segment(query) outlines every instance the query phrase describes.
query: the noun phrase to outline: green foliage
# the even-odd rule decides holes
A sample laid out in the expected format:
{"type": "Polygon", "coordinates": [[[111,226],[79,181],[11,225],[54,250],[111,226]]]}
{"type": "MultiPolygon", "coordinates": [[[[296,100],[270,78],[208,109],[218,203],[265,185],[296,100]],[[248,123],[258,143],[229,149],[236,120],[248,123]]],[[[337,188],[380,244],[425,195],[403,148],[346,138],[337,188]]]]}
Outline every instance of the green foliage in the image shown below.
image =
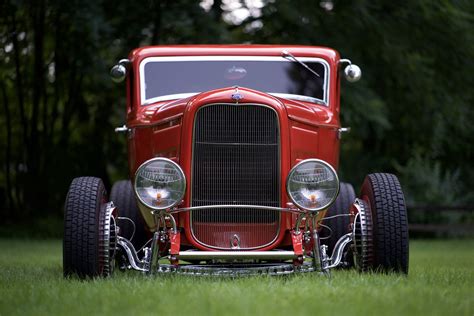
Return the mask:
{"type": "MultiPolygon", "coordinates": [[[[34,210],[41,209],[54,216],[61,216],[61,205],[71,178],[81,175],[94,175],[103,178],[106,184],[127,176],[126,149],[125,138],[113,134],[113,128],[124,122],[124,85],[114,86],[108,78],[108,70],[118,59],[123,58],[135,47],[154,44],[229,43],[309,44],[334,47],[345,57],[350,58],[363,69],[363,79],[357,84],[342,83],[342,125],[352,127],[352,132],[343,141],[341,157],[343,178],[359,185],[366,173],[377,171],[400,172],[402,178],[421,177],[415,183],[404,181],[409,200],[415,203],[472,203],[474,199],[470,188],[474,187],[474,171],[472,167],[474,126],[473,96],[474,50],[474,5],[472,1],[415,0],[400,4],[385,0],[332,1],[333,8],[308,0],[263,1],[261,10],[250,10],[247,18],[242,21],[227,18],[233,14],[231,5],[215,0],[204,10],[198,1],[169,1],[151,0],[138,3],[107,0],[93,1],[74,1],[42,0],[34,2],[7,0],[0,3],[0,153],[0,216],[15,221],[31,216],[42,217],[34,210]],[[439,194],[445,190],[452,191],[445,196],[439,194]],[[426,182],[431,191],[424,193],[426,182]]],[[[242,9],[249,8],[250,2],[236,0],[242,9]]]]}
{"type": "Polygon", "coordinates": [[[1,154],[0,217],[14,221],[23,220],[28,217],[43,217],[35,211],[42,208],[48,214],[62,217],[62,203],[70,182],[75,176],[90,175],[101,177],[109,187],[112,181],[128,177],[125,138],[113,133],[113,127],[124,123],[125,95],[123,86],[113,85],[108,76],[109,68],[120,58],[124,58],[132,49],[142,45],[173,43],[206,43],[214,41],[224,42],[229,41],[229,34],[220,15],[213,15],[203,9],[198,2],[178,1],[149,1],[138,4],[130,2],[117,5],[116,1],[105,0],[80,2],[50,1],[44,0],[30,3],[8,0],[0,6],[0,96],[1,112],[0,150],[1,154]]]}
{"type": "Polygon", "coordinates": [[[269,1],[263,9],[260,27],[244,34],[242,38],[251,42],[298,43],[336,47],[343,56],[360,65],[363,71],[362,80],[356,84],[342,84],[342,124],[352,126],[352,133],[343,141],[341,158],[343,177],[359,184],[367,172],[378,171],[401,172],[403,178],[409,179],[414,173],[413,168],[420,167],[426,171],[424,179],[408,189],[409,200],[415,203],[452,203],[473,201],[472,195],[467,196],[474,184],[474,175],[471,160],[473,156],[474,114],[472,107],[474,99],[473,80],[470,74],[474,72],[474,6],[472,1],[411,1],[401,4],[383,0],[373,1],[328,1],[333,4],[333,10],[327,11],[313,1],[298,0],[294,1],[269,1]],[[425,187],[417,184],[424,181],[438,186],[438,192],[450,188],[456,191],[447,194],[457,198],[442,198],[431,192],[424,194],[425,187]],[[429,161],[436,161],[436,167],[441,174],[457,170],[452,177],[434,174],[427,171],[435,168],[429,161]],[[424,157],[428,165],[423,167],[417,155],[424,157]],[[456,174],[456,186],[447,185],[444,181],[453,181],[456,174]]]}
{"type": "Polygon", "coordinates": [[[285,277],[259,277],[231,279],[175,276],[158,276],[148,277],[136,272],[123,273],[118,270],[112,278],[87,281],[75,279],[64,279],[62,274],[60,241],[0,240],[0,267],[0,315],[26,315],[30,314],[51,315],[82,315],[93,314],[114,315],[146,315],[150,314],[171,315],[366,315],[472,315],[474,311],[472,295],[474,280],[472,240],[430,241],[413,241],[410,245],[410,271],[408,277],[390,274],[359,273],[353,270],[347,271],[337,270],[332,272],[332,278],[313,274],[304,274],[285,277]]]}
{"type": "Polygon", "coordinates": [[[459,169],[450,170],[442,169],[440,161],[433,161],[429,159],[424,159],[418,155],[408,160],[406,166],[398,166],[397,170],[402,174],[401,182],[403,186],[404,191],[408,198],[407,203],[412,205],[419,201],[423,201],[428,205],[464,205],[465,201],[473,197],[465,196],[461,195],[462,187],[460,179],[461,174],[459,169]]]}

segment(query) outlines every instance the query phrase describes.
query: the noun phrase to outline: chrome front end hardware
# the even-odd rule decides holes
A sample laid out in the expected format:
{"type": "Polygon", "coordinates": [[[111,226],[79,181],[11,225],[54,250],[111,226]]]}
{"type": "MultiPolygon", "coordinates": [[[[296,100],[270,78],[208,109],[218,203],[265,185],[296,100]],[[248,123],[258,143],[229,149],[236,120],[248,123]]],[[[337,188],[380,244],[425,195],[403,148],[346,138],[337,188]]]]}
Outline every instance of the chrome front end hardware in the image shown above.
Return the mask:
{"type": "Polygon", "coordinates": [[[160,244],[173,243],[174,238],[179,235],[173,216],[165,212],[155,212],[156,230],[151,240],[141,249],[137,251],[129,240],[120,236],[117,237],[117,246],[122,252],[122,261],[121,268],[136,270],[148,274],[163,274],[168,273],[203,276],[246,276],[267,274],[272,275],[285,275],[306,272],[318,272],[328,275],[330,270],[343,264],[342,260],[345,252],[353,240],[353,232],[342,236],[336,244],[330,257],[326,252],[327,246],[321,245],[318,230],[311,228],[317,225],[317,215],[308,213],[304,214],[300,212],[294,230],[294,234],[301,235],[302,240],[312,240],[312,249],[303,249],[302,254],[298,254],[296,250],[244,251],[235,250],[223,251],[204,251],[192,250],[180,251],[172,246],[169,250],[164,251],[160,248],[160,244]],[[168,259],[172,264],[161,264],[160,259],[168,259]],[[300,229],[300,225],[304,219],[307,227],[300,229]],[[180,260],[193,263],[179,263],[180,260]],[[171,228],[166,228],[168,223],[171,228]]]}

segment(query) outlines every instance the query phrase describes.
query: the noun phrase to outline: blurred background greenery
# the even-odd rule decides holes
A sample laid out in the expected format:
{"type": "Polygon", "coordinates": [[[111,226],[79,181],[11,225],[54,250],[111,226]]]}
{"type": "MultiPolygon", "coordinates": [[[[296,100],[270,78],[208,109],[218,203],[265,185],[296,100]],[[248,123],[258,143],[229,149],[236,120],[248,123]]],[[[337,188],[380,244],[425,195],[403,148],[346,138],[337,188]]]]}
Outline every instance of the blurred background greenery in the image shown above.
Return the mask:
{"type": "MultiPolygon", "coordinates": [[[[352,126],[352,132],[343,138],[341,157],[341,176],[358,188],[367,173],[380,171],[399,174],[409,205],[463,207],[474,203],[474,169],[472,165],[474,132],[473,90],[474,56],[474,2],[467,0],[414,0],[410,1],[362,0],[313,1],[309,0],[222,0],[186,1],[146,0],[138,2],[103,0],[86,1],[44,0],[31,1],[5,0],[0,3],[0,216],[0,234],[11,234],[17,224],[27,228],[27,234],[61,235],[62,205],[70,182],[75,176],[91,175],[101,177],[109,188],[113,181],[127,177],[126,148],[123,136],[114,134],[113,129],[125,121],[124,86],[112,84],[107,73],[118,59],[126,57],[131,49],[144,45],[226,43],[295,44],[330,46],[362,67],[363,79],[357,84],[342,83],[342,126],[352,126]]],[[[473,223],[472,209],[466,213],[408,213],[413,221],[450,222],[473,223]]]]}

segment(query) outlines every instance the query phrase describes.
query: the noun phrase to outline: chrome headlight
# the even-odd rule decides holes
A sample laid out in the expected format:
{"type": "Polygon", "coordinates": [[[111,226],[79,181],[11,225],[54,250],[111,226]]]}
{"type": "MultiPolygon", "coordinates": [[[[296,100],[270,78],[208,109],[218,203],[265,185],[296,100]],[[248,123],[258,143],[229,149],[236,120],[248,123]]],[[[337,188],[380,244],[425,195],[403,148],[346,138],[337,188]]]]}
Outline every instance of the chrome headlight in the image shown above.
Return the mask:
{"type": "Polygon", "coordinates": [[[174,206],[181,201],[185,193],[186,185],[186,180],[183,172],[179,165],[172,161],[166,158],[153,158],[143,163],[136,172],[135,176],[134,189],[139,201],[147,207],[156,210],[162,210],[170,208],[174,206]]]}
{"type": "Polygon", "coordinates": [[[287,193],[294,204],[301,209],[314,212],[322,210],[331,205],[337,197],[339,190],[339,180],[336,172],[333,167],[323,160],[315,159],[308,159],[300,162],[292,168],[287,178],[287,193]]]}

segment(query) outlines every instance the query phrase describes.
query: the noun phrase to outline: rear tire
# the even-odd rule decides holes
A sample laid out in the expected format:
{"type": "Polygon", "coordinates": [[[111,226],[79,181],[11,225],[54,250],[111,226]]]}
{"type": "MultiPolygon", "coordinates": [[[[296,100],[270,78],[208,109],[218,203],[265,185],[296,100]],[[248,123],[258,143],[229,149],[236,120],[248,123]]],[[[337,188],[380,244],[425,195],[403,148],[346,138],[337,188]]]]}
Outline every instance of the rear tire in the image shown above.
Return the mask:
{"type": "Polygon", "coordinates": [[[73,180],[70,186],[65,205],[64,235],[63,246],[63,266],[64,276],[77,275],[82,278],[91,277],[107,277],[113,272],[116,235],[115,223],[112,217],[112,209],[107,206],[107,194],[103,183],[101,179],[92,177],[80,177],[73,180]]]}
{"type": "MultiPolygon", "coordinates": [[[[327,228],[322,227],[322,238],[329,236],[330,237],[321,241],[328,246],[328,255],[331,255],[337,241],[344,235],[350,232],[350,216],[343,216],[328,220],[329,221],[323,223],[331,228],[331,232],[327,232],[327,228]]],[[[326,217],[345,214],[350,215],[350,209],[356,198],[356,197],[352,184],[341,182],[340,187],[339,194],[334,204],[330,208],[326,214],[326,217]]]]}
{"type": "Polygon", "coordinates": [[[409,245],[407,213],[404,196],[399,182],[396,176],[392,174],[382,173],[376,173],[367,175],[364,181],[361,192],[361,198],[366,201],[371,213],[373,230],[373,263],[371,268],[377,271],[386,272],[398,272],[408,274],[409,245]]]}
{"type": "Polygon", "coordinates": [[[110,199],[117,208],[121,217],[126,217],[133,221],[134,225],[125,219],[118,219],[118,225],[120,228],[120,235],[125,238],[129,239],[132,243],[136,250],[139,250],[149,239],[146,233],[144,221],[138,208],[137,201],[132,186],[131,181],[127,180],[121,180],[114,183],[111,190],[110,199]]]}

